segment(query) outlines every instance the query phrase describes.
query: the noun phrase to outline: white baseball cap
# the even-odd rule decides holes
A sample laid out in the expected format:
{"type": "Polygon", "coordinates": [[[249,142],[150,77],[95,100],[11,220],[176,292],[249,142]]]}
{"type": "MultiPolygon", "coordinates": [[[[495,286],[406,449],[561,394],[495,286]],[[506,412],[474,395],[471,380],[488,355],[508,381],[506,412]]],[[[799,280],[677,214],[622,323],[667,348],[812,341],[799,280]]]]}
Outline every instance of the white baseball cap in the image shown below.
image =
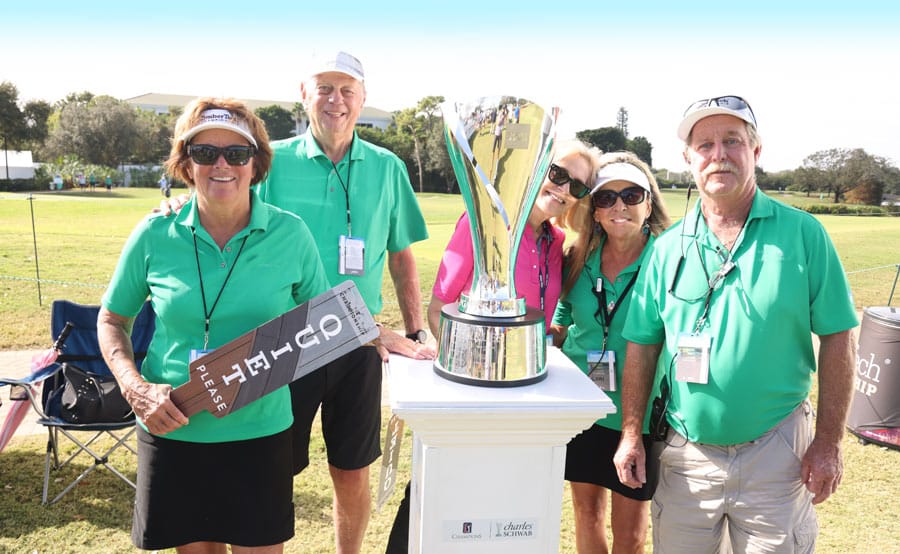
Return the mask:
{"type": "Polygon", "coordinates": [[[730,115],[736,117],[750,124],[756,129],[757,125],[755,117],[749,103],[741,97],[733,95],[727,95],[699,100],[691,104],[685,111],[682,120],[677,129],[677,135],[683,141],[687,141],[694,125],[701,119],[714,115],[730,115]]]}
{"type": "Polygon", "coordinates": [[[645,173],[637,167],[627,162],[615,162],[607,165],[598,170],[595,185],[591,191],[591,195],[599,190],[607,183],[619,180],[629,182],[639,186],[648,192],[652,192],[649,181],[645,173]]]}
{"type": "Polygon", "coordinates": [[[333,54],[324,56],[316,60],[314,64],[314,70],[309,74],[313,76],[329,72],[338,72],[343,73],[361,82],[364,82],[364,71],[361,63],[359,59],[344,51],[339,51],[333,54]]]}
{"type": "Polygon", "coordinates": [[[210,109],[203,111],[200,115],[200,122],[196,125],[184,133],[180,138],[184,143],[188,143],[190,139],[202,131],[210,129],[222,129],[231,131],[240,135],[249,141],[254,147],[258,147],[257,143],[246,122],[234,116],[230,111],[223,109],[210,109]]]}

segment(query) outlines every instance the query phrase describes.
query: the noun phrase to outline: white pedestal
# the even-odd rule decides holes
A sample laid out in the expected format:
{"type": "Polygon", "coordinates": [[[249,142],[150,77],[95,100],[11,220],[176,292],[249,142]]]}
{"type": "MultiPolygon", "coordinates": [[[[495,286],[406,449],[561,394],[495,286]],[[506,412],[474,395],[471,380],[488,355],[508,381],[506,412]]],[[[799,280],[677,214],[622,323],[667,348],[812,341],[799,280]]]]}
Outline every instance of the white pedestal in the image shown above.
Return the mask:
{"type": "Polygon", "coordinates": [[[572,437],[615,410],[611,400],[556,348],[549,348],[546,380],[532,385],[507,388],[484,387],[454,383],[435,374],[431,361],[418,361],[392,355],[389,366],[389,383],[392,409],[414,432],[410,520],[410,554],[479,553],[552,554],[558,552],[566,445],[572,437]]]}

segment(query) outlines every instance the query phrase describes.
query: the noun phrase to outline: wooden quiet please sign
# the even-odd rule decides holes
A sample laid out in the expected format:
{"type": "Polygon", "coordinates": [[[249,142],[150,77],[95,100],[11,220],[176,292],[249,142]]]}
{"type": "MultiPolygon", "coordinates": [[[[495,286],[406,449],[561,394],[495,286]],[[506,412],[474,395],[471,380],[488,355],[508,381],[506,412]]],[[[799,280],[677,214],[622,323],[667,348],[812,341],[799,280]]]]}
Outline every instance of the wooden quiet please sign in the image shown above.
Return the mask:
{"type": "Polygon", "coordinates": [[[222,417],[287,384],[306,375],[341,356],[378,337],[379,331],[353,281],[346,281],[190,363],[190,381],[172,390],[171,399],[187,417],[205,410],[218,417],[222,417]]]}

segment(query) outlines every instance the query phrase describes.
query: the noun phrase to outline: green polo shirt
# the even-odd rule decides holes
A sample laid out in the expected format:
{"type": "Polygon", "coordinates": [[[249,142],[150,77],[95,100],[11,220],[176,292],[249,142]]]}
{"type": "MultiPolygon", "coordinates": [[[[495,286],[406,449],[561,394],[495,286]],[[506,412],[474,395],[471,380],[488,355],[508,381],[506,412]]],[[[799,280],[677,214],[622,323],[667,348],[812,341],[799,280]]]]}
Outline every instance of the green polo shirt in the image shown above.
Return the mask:
{"type": "MultiPolygon", "coordinates": [[[[553,324],[569,327],[562,351],[587,375],[590,371],[587,361],[587,351],[602,350],[605,323],[602,310],[598,313],[599,301],[594,292],[598,278],[602,280],[607,302],[616,302],[617,306],[609,326],[606,349],[615,352],[617,391],[605,391],[616,407],[616,411],[595,423],[611,429],[621,430],[621,400],[622,370],[624,366],[627,342],[621,335],[634,291],[634,286],[626,293],[626,289],[653,248],[655,239],[651,236],[640,257],[633,263],[620,272],[614,282],[602,274],[601,254],[605,238],[598,249],[589,256],[581,273],[566,297],[560,300],[553,317],[553,324]]],[[[644,419],[644,433],[648,432],[648,418],[644,419]]],[[[653,397],[658,392],[654,386],[653,397]]]]}
{"type": "Polygon", "coordinates": [[[674,428],[695,442],[728,445],[754,440],[778,424],[808,396],[816,361],[810,334],[826,335],[851,329],[858,323],[845,273],[831,241],[821,224],[807,213],[785,205],[757,190],[744,228],[735,245],[732,260],[736,264],[710,296],[709,314],[701,330],[711,336],[708,384],[678,382],[673,379],[679,333],[691,333],[704,310],[708,279],[721,267],[727,252],[706,225],[698,207],[660,237],[640,274],[623,333],[627,340],[643,344],[663,344],[657,372],[667,372],[673,389],[667,417],[674,428]]]}
{"type": "MultiPolygon", "coordinates": [[[[298,217],[263,202],[251,192],[251,217],[248,225],[220,249],[201,225],[194,198],[174,217],[148,216],[133,231],[126,243],[102,303],[109,311],[128,317],[135,316],[148,296],[156,313],[156,329],[141,371],[146,380],[156,383],[167,383],[175,387],[187,382],[191,349],[202,349],[204,337],[204,296],[206,301],[206,312],[210,313],[209,348],[214,349],[297,306],[328,289],[329,285],[307,226],[298,217]]],[[[167,434],[166,438],[195,442],[223,442],[267,436],[287,429],[292,422],[289,388],[282,388],[220,419],[205,411],[192,416],[188,425],[167,434]]]]}
{"type": "Polygon", "coordinates": [[[374,314],[380,313],[382,306],[381,294],[383,273],[388,251],[397,252],[429,236],[403,161],[389,151],[361,140],[355,134],[350,150],[335,167],[308,130],[303,136],[273,142],[274,157],[271,170],[266,180],[259,185],[258,192],[263,200],[300,216],[313,231],[328,279],[334,285],[349,279],[355,282],[370,311],[374,314]],[[352,235],[365,241],[365,273],[361,276],[348,276],[339,274],[339,241],[341,235],[348,235],[348,208],[352,235]]]}

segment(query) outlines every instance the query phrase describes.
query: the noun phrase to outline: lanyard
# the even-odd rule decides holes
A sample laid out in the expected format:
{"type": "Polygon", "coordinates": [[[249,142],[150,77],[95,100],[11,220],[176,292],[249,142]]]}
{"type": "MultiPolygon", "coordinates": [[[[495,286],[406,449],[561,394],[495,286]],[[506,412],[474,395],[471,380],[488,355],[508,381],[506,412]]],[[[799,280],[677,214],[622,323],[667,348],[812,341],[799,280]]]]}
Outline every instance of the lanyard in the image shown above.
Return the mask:
{"type": "MultiPolygon", "coordinates": [[[[596,319],[601,313],[603,317],[602,321],[598,319],[602,324],[604,337],[602,350],[605,352],[609,333],[609,329],[616,313],[635,283],[640,269],[639,265],[631,278],[616,301],[607,303],[605,287],[602,287],[602,277],[598,277],[597,280],[600,290],[597,290],[598,286],[591,290],[597,298],[598,302],[598,308],[594,315],[596,319]]],[[[598,265],[598,275],[599,273],[599,263],[598,265]]]]}
{"type": "Polygon", "coordinates": [[[731,250],[716,247],[716,252],[719,256],[722,263],[717,271],[711,277],[707,267],[697,239],[697,230],[701,211],[698,205],[697,210],[698,215],[695,221],[692,236],[698,260],[707,282],[707,290],[700,296],[693,298],[683,298],[676,294],[676,286],[687,255],[683,243],[686,234],[682,233],[682,255],[677,264],[672,283],[668,291],[676,299],[687,302],[695,302],[702,299],[704,303],[702,311],[693,328],[693,334],[698,335],[706,323],[711,305],[712,296],[719,284],[736,266],[733,260],[734,253],[742,242],[747,223],[750,218],[749,213],[744,220],[732,246],[731,250]]]}
{"type": "Polygon", "coordinates": [[[197,264],[198,273],[205,320],[204,339],[203,349],[206,350],[208,346],[210,324],[210,320],[225,287],[243,250],[249,235],[245,236],[242,242],[239,250],[213,303],[212,308],[207,311],[207,306],[200,263],[195,229],[192,228],[192,233],[197,264]]]}
{"type": "Polygon", "coordinates": [[[550,225],[546,220],[542,224],[542,232],[537,241],[538,259],[540,299],[540,307],[542,311],[545,309],[545,297],[549,282],[549,266],[550,250],[553,238],[550,225]],[[546,248],[542,247],[545,243],[546,248]]]}
{"type": "MultiPolygon", "coordinates": [[[[702,269],[707,280],[708,288],[704,300],[704,306],[701,315],[695,323],[693,334],[698,335],[706,322],[711,304],[712,295],[718,285],[735,266],[735,264],[732,260],[732,251],[728,251],[727,257],[723,261],[720,267],[711,278],[703,261],[699,246],[695,240],[698,257],[700,257],[702,269]]],[[[722,250],[717,247],[716,252],[721,256],[722,250]]],[[[741,232],[744,231],[742,226],[741,232]]]]}
{"type": "Polygon", "coordinates": [[[351,224],[351,216],[349,192],[351,162],[348,158],[347,182],[345,182],[341,176],[334,162],[330,160],[336,175],[345,193],[347,225],[348,230],[347,233],[348,237],[352,237],[351,224]]]}

